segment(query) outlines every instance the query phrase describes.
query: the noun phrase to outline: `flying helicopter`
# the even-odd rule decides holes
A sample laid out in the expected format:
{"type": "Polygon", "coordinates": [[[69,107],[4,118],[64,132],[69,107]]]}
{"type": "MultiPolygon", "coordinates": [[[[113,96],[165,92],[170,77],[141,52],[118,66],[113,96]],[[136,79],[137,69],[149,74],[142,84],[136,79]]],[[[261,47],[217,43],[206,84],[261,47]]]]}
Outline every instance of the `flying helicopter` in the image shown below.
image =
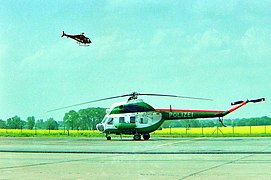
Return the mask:
{"type": "Polygon", "coordinates": [[[61,37],[67,36],[65,37],[70,38],[76,40],[79,45],[84,46],[89,46],[91,42],[91,40],[82,33],[78,35],[71,35],[65,34],[64,30],[63,33],[61,37]]]}
{"type": "Polygon", "coordinates": [[[138,96],[154,96],[191,99],[200,100],[211,100],[211,99],[192,97],[172,95],[160,94],[155,94],[141,93],[133,92],[133,93],[117,96],[99,99],[69,106],[64,107],[55,109],[48,111],[49,112],[72,107],[106,100],[125,97],[129,97],[127,101],[123,102],[119,102],[112,104],[110,108],[106,110],[106,114],[101,123],[96,125],[97,130],[105,134],[106,140],[111,140],[110,134],[114,134],[119,135],[126,134],[133,135],[133,140],[141,140],[142,135],[144,140],[149,140],[150,136],[150,133],[155,131],[162,125],[164,121],[169,120],[195,119],[210,118],[218,118],[220,123],[224,126],[223,121],[223,117],[232,112],[249,103],[255,103],[265,101],[265,98],[261,98],[252,100],[238,101],[231,103],[233,107],[228,110],[196,110],[174,109],[170,106],[169,108],[156,108],[156,109],[141,99],[138,99],[138,96]]]}

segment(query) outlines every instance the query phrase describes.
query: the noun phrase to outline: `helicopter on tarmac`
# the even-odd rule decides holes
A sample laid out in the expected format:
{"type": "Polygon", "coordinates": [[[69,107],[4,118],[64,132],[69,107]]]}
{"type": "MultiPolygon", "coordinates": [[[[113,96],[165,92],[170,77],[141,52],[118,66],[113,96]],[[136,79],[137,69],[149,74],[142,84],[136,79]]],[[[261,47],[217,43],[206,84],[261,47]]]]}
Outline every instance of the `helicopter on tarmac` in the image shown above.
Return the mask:
{"type": "Polygon", "coordinates": [[[73,105],[60,108],[48,111],[49,112],[81,105],[90,103],[112,99],[125,97],[129,97],[128,100],[129,101],[116,103],[112,104],[110,108],[106,110],[106,114],[101,123],[96,125],[97,130],[105,134],[107,140],[111,140],[110,134],[114,134],[119,135],[126,134],[133,135],[133,140],[141,140],[142,135],[144,140],[149,140],[151,131],[152,133],[159,128],[165,120],[195,119],[202,118],[214,118],[218,117],[222,125],[225,126],[223,123],[223,117],[230,113],[247,104],[251,102],[255,103],[265,101],[265,98],[255,99],[256,100],[237,101],[230,104],[235,107],[228,110],[195,110],[173,109],[171,107],[162,109],[160,108],[156,109],[142,100],[143,99],[138,99],[138,96],[160,96],[178,98],[183,98],[201,100],[211,100],[211,99],[191,97],[173,95],[157,94],[150,94],[133,92],[129,94],[105,98],[73,105]]]}
{"type": "Polygon", "coordinates": [[[91,40],[82,33],[79,35],[71,35],[65,34],[64,30],[63,33],[61,37],[67,36],[65,37],[70,38],[76,40],[79,45],[85,46],[89,46],[91,42],[91,40]]]}

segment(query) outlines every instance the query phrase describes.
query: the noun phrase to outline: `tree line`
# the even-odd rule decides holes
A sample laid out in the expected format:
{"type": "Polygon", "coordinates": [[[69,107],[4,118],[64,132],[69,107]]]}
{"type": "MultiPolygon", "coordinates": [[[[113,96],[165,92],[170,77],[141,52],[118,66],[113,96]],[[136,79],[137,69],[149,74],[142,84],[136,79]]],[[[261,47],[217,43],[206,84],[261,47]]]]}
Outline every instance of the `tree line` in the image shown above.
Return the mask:
{"type": "MultiPolygon", "coordinates": [[[[72,110],[66,112],[64,116],[62,121],[57,121],[51,117],[45,121],[42,119],[38,119],[36,120],[34,116],[27,117],[26,121],[21,119],[19,116],[16,116],[9,118],[5,121],[0,119],[0,128],[3,129],[45,129],[54,130],[58,129],[77,130],[96,130],[96,124],[100,123],[105,115],[105,108],[101,108],[92,108],[82,109],[78,111],[72,110]]],[[[188,119],[186,120],[176,120],[166,121],[162,124],[162,128],[175,127],[184,127],[188,128],[197,127],[206,127],[223,126],[217,119],[203,120],[198,120],[188,119]]],[[[271,118],[266,116],[254,118],[232,119],[225,119],[224,124],[228,126],[252,126],[267,125],[271,125],[271,118]]]]}
{"type": "Polygon", "coordinates": [[[77,130],[95,130],[98,123],[101,122],[106,113],[105,114],[106,109],[104,108],[89,108],[85,109],[82,109],[77,112],[73,110],[70,111],[64,114],[63,122],[64,124],[66,129],[77,130]]]}
{"type": "Polygon", "coordinates": [[[18,116],[17,115],[13,117],[9,118],[5,121],[1,119],[0,120],[0,129],[42,129],[55,130],[59,129],[76,130],[92,130],[96,129],[96,124],[98,124],[103,118],[105,114],[105,108],[89,108],[85,109],[82,109],[77,112],[73,110],[70,111],[66,113],[65,114],[62,121],[57,121],[53,118],[50,118],[45,121],[42,119],[38,119],[36,120],[34,116],[30,116],[25,120],[23,120],[18,116]]]}
{"type": "Polygon", "coordinates": [[[54,130],[58,129],[59,125],[59,123],[55,120],[52,118],[50,118],[45,121],[42,120],[44,119],[39,119],[36,121],[34,116],[29,116],[26,121],[21,119],[20,117],[16,115],[15,117],[9,118],[5,121],[1,119],[0,120],[0,129],[38,129],[47,129],[54,130]]]}

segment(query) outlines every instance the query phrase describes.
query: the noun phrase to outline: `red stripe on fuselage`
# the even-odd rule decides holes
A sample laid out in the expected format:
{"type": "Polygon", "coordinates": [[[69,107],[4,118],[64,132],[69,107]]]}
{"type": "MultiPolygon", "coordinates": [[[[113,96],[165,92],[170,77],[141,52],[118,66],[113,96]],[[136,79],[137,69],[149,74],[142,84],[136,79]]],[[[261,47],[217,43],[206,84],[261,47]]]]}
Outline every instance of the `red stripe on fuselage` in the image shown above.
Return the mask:
{"type": "Polygon", "coordinates": [[[222,113],[225,111],[221,110],[193,110],[179,109],[173,109],[163,108],[159,108],[154,110],[157,110],[155,111],[166,112],[203,112],[218,113],[222,113]]]}

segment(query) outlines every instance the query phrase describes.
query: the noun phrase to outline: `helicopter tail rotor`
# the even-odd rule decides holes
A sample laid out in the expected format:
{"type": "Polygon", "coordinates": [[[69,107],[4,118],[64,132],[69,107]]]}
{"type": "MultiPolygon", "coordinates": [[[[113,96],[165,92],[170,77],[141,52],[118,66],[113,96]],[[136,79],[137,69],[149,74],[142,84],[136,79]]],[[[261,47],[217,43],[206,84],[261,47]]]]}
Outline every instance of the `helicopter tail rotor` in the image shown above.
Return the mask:
{"type": "Polygon", "coordinates": [[[67,36],[66,35],[63,30],[63,33],[61,37],[67,36]]]}

